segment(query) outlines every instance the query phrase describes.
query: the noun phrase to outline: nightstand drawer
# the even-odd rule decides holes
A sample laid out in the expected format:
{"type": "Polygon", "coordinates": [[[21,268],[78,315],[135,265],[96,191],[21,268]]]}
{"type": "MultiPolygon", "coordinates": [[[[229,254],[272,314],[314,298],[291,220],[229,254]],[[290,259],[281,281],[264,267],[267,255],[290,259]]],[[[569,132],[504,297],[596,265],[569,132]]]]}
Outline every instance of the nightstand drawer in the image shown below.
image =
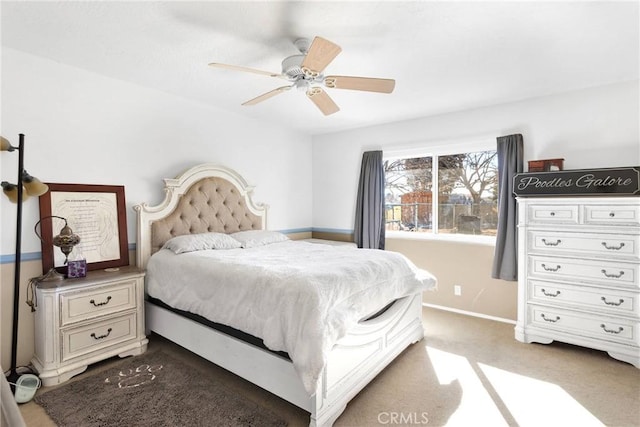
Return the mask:
{"type": "Polygon", "coordinates": [[[94,351],[136,338],[136,313],[132,313],[127,315],[85,325],[75,328],[66,329],[61,331],[62,337],[62,361],[66,361],[75,357],[81,356],[94,351]]]}
{"type": "Polygon", "coordinates": [[[102,287],[98,287],[85,291],[80,291],[61,295],[61,326],[63,326],[97,317],[132,309],[136,307],[136,299],[135,294],[136,284],[135,280],[127,280],[114,285],[113,284],[102,287]]]}

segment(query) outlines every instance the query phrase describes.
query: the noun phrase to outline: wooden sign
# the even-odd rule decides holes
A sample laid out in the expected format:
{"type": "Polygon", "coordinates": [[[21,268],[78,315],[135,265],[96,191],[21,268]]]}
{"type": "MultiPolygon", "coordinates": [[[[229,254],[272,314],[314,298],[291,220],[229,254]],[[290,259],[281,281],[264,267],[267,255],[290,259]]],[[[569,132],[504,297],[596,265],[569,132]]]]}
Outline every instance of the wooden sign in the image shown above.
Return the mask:
{"type": "Polygon", "coordinates": [[[614,168],[556,171],[552,172],[520,173],[515,176],[513,193],[517,196],[584,196],[599,195],[622,196],[640,196],[640,166],[636,167],[614,168]]]}

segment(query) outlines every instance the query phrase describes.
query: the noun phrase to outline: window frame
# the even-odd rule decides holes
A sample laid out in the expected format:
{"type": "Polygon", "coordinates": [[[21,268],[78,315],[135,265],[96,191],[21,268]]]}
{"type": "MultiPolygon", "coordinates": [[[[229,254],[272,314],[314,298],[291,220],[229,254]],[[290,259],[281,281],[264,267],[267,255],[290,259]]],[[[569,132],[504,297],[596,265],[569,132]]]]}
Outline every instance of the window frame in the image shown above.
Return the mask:
{"type": "MultiPolygon", "coordinates": [[[[399,144],[383,150],[383,161],[388,161],[411,158],[432,157],[432,176],[434,177],[432,185],[432,194],[439,194],[439,181],[437,173],[438,163],[438,157],[457,154],[492,150],[497,151],[496,136],[492,134],[474,137],[469,139],[455,140],[442,140],[435,142],[416,142],[408,144],[399,144]]],[[[491,245],[495,245],[496,236],[442,233],[438,232],[439,220],[438,215],[433,215],[431,231],[427,232],[415,233],[404,231],[385,230],[386,237],[414,240],[440,240],[491,245]]],[[[432,212],[438,212],[438,197],[432,197],[432,212]]]]}

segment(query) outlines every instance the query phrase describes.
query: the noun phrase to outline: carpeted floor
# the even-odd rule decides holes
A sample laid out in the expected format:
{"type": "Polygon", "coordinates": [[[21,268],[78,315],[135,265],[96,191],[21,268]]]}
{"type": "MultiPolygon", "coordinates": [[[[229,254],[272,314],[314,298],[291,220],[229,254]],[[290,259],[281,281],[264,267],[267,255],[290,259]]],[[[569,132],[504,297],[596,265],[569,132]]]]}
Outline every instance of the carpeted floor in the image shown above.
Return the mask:
{"type": "Polygon", "coordinates": [[[264,427],[284,427],[286,422],[265,408],[232,391],[222,383],[191,368],[186,364],[163,351],[148,351],[144,355],[122,359],[105,370],[87,375],[78,380],[49,391],[37,394],[35,400],[59,427],[104,427],[137,426],[141,427],[208,426],[241,427],[247,426],[264,427]]]}
{"type": "MultiPolygon", "coordinates": [[[[628,364],[610,358],[606,353],[560,343],[548,345],[524,344],[514,341],[513,325],[433,309],[424,308],[426,338],[403,353],[351,402],[336,423],[336,427],[393,425],[466,426],[592,426],[627,427],[640,426],[640,370],[628,364]]],[[[186,364],[201,376],[210,378],[258,405],[271,411],[291,426],[307,426],[309,414],[153,334],[150,338],[150,351],[163,351],[186,364]]],[[[49,427],[55,425],[40,406],[33,401],[20,406],[28,427],[49,427]]],[[[119,363],[118,358],[94,365],[70,381],[75,381],[119,363]]],[[[193,418],[192,426],[200,422],[193,418]]]]}

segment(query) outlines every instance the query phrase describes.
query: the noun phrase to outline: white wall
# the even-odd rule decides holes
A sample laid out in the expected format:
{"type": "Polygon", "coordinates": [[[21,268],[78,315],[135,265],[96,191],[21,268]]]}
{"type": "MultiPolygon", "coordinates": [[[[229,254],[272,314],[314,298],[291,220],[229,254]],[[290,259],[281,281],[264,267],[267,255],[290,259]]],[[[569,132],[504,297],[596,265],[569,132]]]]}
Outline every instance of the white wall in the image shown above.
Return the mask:
{"type": "MultiPolygon", "coordinates": [[[[634,166],[640,165],[639,84],[635,81],[527,100],[519,102],[396,123],[386,124],[346,132],[317,136],[313,140],[313,227],[325,231],[335,230],[341,232],[353,230],[356,194],[362,152],[375,149],[390,151],[394,149],[475,141],[515,133],[523,133],[525,162],[532,159],[565,158],[565,169],[634,166]]],[[[386,249],[403,253],[420,267],[431,271],[438,279],[438,290],[424,293],[424,301],[431,304],[503,319],[516,320],[517,283],[490,278],[494,247],[485,243],[464,243],[448,240],[407,239],[387,236],[386,249]],[[454,296],[454,285],[462,286],[462,296],[454,296]]]]}
{"type": "Polygon", "coordinates": [[[354,206],[362,152],[375,149],[390,150],[398,146],[440,145],[452,141],[472,140],[489,135],[493,137],[515,133],[523,133],[525,162],[534,159],[565,158],[565,169],[595,168],[640,165],[639,112],[639,81],[633,81],[526,100],[519,102],[406,121],[374,126],[351,131],[313,137],[313,225],[317,228],[352,230],[355,212],[354,206]]]}
{"type": "MultiPolygon", "coordinates": [[[[233,168],[256,186],[255,199],[270,204],[269,227],[273,229],[307,228],[311,226],[311,142],[309,137],[262,122],[254,121],[183,98],[116,80],[3,47],[2,54],[2,134],[17,146],[19,132],[26,135],[25,169],[45,182],[125,185],[127,205],[129,243],[135,242],[134,212],[130,207],[141,202],[158,203],[162,198],[162,178],[175,176],[187,167],[204,162],[218,163],[233,168]]],[[[33,200],[25,202],[23,252],[39,252],[40,244],[32,230],[38,219],[38,202],[33,200]]],[[[2,255],[12,254],[14,250],[15,207],[2,198],[2,255]]],[[[17,168],[17,154],[3,153],[1,179],[14,182],[17,168]]]]}
{"type": "MultiPolygon", "coordinates": [[[[255,186],[255,201],[269,203],[269,228],[277,230],[308,229],[312,226],[311,137],[236,115],[186,99],[103,76],[3,47],[2,56],[0,133],[17,146],[19,132],[26,135],[25,169],[45,182],[125,185],[129,244],[135,242],[135,213],[131,207],[144,201],[155,205],[163,199],[162,178],[173,177],[194,164],[209,162],[232,167],[255,186]]],[[[0,196],[1,265],[0,308],[1,365],[8,368],[9,362],[13,292],[13,257],[15,246],[16,206],[0,196]]],[[[28,279],[41,274],[40,260],[23,263],[21,281],[18,364],[27,364],[33,353],[33,315],[24,303],[28,279]]],[[[24,203],[22,254],[38,257],[40,242],[32,230],[39,217],[37,200],[28,200],[24,203]]],[[[0,179],[16,182],[18,153],[1,152],[0,161],[0,179]]]]}

